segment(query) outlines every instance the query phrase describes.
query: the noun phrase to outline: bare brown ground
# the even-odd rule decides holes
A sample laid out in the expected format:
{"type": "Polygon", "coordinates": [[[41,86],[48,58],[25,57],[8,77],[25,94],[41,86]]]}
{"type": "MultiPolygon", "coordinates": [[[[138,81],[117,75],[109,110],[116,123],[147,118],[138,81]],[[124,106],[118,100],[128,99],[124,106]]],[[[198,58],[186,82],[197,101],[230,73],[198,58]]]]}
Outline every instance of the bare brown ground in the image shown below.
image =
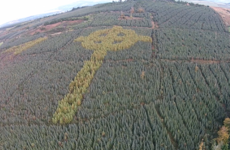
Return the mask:
{"type": "Polygon", "coordinates": [[[40,33],[48,31],[60,25],[62,23],[60,22],[54,24],[43,26],[41,26],[37,29],[31,31],[30,34],[30,35],[34,35],[34,34],[39,32],[40,33]]]}
{"type": "Polygon", "coordinates": [[[152,46],[152,50],[154,50],[155,49],[153,45],[152,46]]]}
{"type": "Polygon", "coordinates": [[[66,26],[76,24],[78,24],[84,21],[85,20],[76,20],[72,21],[67,21],[59,22],[54,24],[43,26],[41,26],[37,29],[33,30],[28,33],[31,35],[35,35],[33,34],[40,32],[38,33],[43,33],[51,30],[59,26],[66,26]]]}
{"type": "Polygon", "coordinates": [[[152,20],[151,24],[152,22],[152,29],[157,28],[158,28],[157,22],[156,24],[153,20],[153,15],[152,13],[150,17],[152,20]]]}
{"type": "Polygon", "coordinates": [[[40,29],[49,30],[50,30],[60,25],[62,22],[59,22],[54,24],[43,26],[42,26],[38,29],[42,30],[40,29]]]}
{"type": "Polygon", "coordinates": [[[152,29],[156,28],[155,27],[155,24],[153,20],[152,22],[152,29]]]}
{"type": "Polygon", "coordinates": [[[21,56],[17,56],[17,57],[12,53],[8,53],[10,54],[0,54],[0,70],[3,70],[6,66],[10,65],[14,62],[21,61],[19,60],[25,59],[21,56]]]}
{"type": "Polygon", "coordinates": [[[156,23],[155,24],[153,20],[152,22],[152,29],[157,28],[158,28],[158,25],[156,23]]]}
{"type": "Polygon", "coordinates": [[[218,7],[210,7],[213,9],[218,13],[220,14],[220,15],[224,21],[226,25],[226,26],[230,26],[230,9],[218,7]]]}

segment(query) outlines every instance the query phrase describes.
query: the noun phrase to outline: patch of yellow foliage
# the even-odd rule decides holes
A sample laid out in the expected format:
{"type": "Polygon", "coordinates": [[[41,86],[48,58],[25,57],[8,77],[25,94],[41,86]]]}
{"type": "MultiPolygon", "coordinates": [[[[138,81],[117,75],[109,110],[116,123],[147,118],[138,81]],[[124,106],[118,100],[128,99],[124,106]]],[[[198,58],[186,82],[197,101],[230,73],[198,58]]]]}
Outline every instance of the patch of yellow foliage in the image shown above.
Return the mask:
{"type": "Polygon", "coordinates": [[[145,73],[146,72],[142,71],[141,76],[142,79],[144,79],[145,75],[145,73]]]}
{"type": "Polygon", "coordinates": [[[151,37],[145,36],[141,36],[136,34],[134,30],[128,29],[124,29],[120,26],[115,26],[111,29],[109,29],[99,30],[92,33],[87,37],[84,37],[82,36],[76,39],[75,40],[75,41],[82,42],[82,46],[87,49],[94,50],[98,50],[100,49],[104,51],[115,51],[127,49],[134,45],[137,41],[149,42],[153,42],[152,41],[151,37]]]}
{"type": "Polygon", "coordinates": [[[85,37],[82,36],[76,39],[77,42],[81,42],[82,46],[87,49],[94,50],[94,52],[91,57],[90,61],[85,61],[82,69],[78,73],[74,80],[70,83],[69,88],[69,93],[58,103],[58,107],[56,111],[53,116],[52,121],[54,123],[66,124],[71,122],[77,110],[77,106],[81,105],[81,100],[83,99],[83,95],[87,90],[97,70],[99,69],[103,62],[103,60],[107,53],[107,51],[115,51],[127,49],[134,45],[137,41],[152,42],[152,38],[145,36],[140,36],[136,34],[134,30],[126,30],[119,26],[115,26],[111,29],[98,30],[92,33],[89,36],[85,37]]]}
{"type": "Polygon", "coordinates": [[[195,68],[195,72],[196,72],[200,69],[199,68],[196,64],[195,68]]]}
{"type": "Polygon", "coordinates": [[[43,41],[47,39],[47,37],[43,37],[45,38],[39,38],[35,40],[29,42],[16,46],[14,46],[8,49],[1,53],[9,53],[13,52],[14,55],[20,54],[21,52],[25,51],[30,48],[37,44],[38,44],[43,41]]]}
{"type": "Polygon", "coordinates": [[[224,126],[228,128],[230,131],[230,118],[226,118],[224,121],[224,126]]]}
{"type": "Polygon", "coordinates": [[[217,141],[219,144],[222,140],[225,145],[226,143],[227,145],[229,136],[228,132],[228,128],[225,127],[225,126],[221,126],[223,127],[218,131],[218,136],[217,141]]]}
{"type": "Polygon", "coordinates": [[[217,141],[218,143],[223,142],[225,144],[229,143],[228,142],[229,137],[230,123],[230,118],[226,118],[224,121],[224,126],[222,126],[222,127],[218,132],[218,136],[217,141]]]}
{"type": "Polygon", "coordinates": [[[204,145],[203,139],[199,146],[199,150],[202,150],[204,145]]]}

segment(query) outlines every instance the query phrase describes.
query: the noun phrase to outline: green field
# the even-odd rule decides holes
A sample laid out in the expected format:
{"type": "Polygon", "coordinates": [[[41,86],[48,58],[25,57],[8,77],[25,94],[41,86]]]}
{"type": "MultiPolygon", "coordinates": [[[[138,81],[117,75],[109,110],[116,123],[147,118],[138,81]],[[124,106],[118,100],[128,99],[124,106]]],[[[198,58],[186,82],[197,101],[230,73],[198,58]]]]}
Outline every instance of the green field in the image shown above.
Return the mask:
{"type": "Polygon", "coordinates": [[[230,34],[219,15],[212,9],[206,6],[195,5],[167,0],[137,0],[132,1],[108,3],[77,9],[61,14],[32,21],[13,28],[5,35],[0,35],[1,44],[0,57],[0,150],[23,149],[29,150],[54,149],[62,150],[108,149],[127,150],[131,149],[142,150],[195,150],[199,149],[212,150],[215,144],[221,146],[221,141],[225,141],[221,147],[227,146],[229,139],[216,140],[225,118],[229,117],[230,111],[230,47],[229,38],[230,34]],[[57,30],[62,24],[51,29],[41,31],[37,30],[64,20],[66,24],[62,31],[57,30]],[[46,39],[25,48],[24,45],[40,39],[46,39]],[[79,19],[77,24],[68,24],[68,20],[72,20],[79,19]],[[24,49],[19,53],[14,54],[16,48],[24,49]],[[134,10],[131,18],[130,10],[132,6],[134,10]],[[37,34],[32,34],[35,30],[37,34]]]}

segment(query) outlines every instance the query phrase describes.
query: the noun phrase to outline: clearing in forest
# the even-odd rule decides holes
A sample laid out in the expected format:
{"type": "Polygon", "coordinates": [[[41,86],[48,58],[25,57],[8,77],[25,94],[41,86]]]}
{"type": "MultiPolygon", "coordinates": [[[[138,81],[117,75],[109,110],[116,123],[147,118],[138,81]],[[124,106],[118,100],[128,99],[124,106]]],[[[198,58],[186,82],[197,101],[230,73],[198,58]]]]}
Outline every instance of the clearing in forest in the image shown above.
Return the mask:
{"type": "Polygon", "coordinates": [[[230,9],[217,7],[212,7],[216,12],[220,14],[220,15],[224,21],[226,25],[226,26],[230,26],[230,9]]]}
{"type": "Polygon", "coordinates": [[[28,34],[33,35],[37,33],[42,33],[50,31],[58,27],[65,27],[70,25],[79,24],[83,22],[85,20],[76,20],[72,21],[65,21],[59,22],[52,24],[40,26],[39,28],[31,31],[30,32],[30,33],[28,34]]]}

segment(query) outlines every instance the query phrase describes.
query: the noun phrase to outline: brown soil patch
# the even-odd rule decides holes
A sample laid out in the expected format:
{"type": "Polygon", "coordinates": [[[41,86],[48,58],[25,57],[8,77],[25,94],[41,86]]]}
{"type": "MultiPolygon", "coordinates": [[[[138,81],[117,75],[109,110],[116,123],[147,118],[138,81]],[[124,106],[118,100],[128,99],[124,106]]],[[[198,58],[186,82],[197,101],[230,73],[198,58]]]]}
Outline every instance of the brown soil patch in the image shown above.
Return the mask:
{"type": "Polygon", "coordinates": [[[230,26],[230,9],[218,7],[210,7],[212,8],[218,13],[219,13],[222,18],[224,21],[226,25],[226,26],[230,26]]]}
{"type": "Polygon", "coordinates": [[[62,23],[60,22],[53,24],[40,27],[40,30],[50,30],[60,25],[62,23]]]}
{"type": "Polygon", "coordinates": [[[40,33],[42,33],[50,30],[60,25],[62,23],[60,22],[53,24],[44,26],[40,26],[39,28],[34,30],[31,32],[29,33],[32,35],[33,35],[39,32],[40,33]]]}
{"type": "Polygon", "coordinates": [[[150,22],[152,23],[152,29],[157,28],[158,28],[158,26],[155,22],[154,24],[154,21],[150,22]]]}
{"type": "Polygon", "coordinates": [[[1,70],[5,68],[5,66],[11,65],[11,63],[14,63],[23,59],[22,56],[17,55],[17,56],[12,53],[2,54],[0,52],[0,68],[1,70]]]}
{"type": "Polygon", "coordinates": [[[152,50],[156,49],[155,48],[152,44],[152,50]]]}
{"type": "Polygon", "coordinates": [[[156,28],[155,27],[155,24],[153,20],[152,22],[152,29],[156,28]]]}
{"type": "Polygon", "coordinates": [[[82,23],[84,20],[75,20],[73,21],[65,21],[52,24],[44,26],[41,26],[37,29],[33,30],[28,33],[31,35],[33,35],[37,33],[43,33],[51,30],[57,27],[62,26],[66,26],[76,24],[82,23]]]}

